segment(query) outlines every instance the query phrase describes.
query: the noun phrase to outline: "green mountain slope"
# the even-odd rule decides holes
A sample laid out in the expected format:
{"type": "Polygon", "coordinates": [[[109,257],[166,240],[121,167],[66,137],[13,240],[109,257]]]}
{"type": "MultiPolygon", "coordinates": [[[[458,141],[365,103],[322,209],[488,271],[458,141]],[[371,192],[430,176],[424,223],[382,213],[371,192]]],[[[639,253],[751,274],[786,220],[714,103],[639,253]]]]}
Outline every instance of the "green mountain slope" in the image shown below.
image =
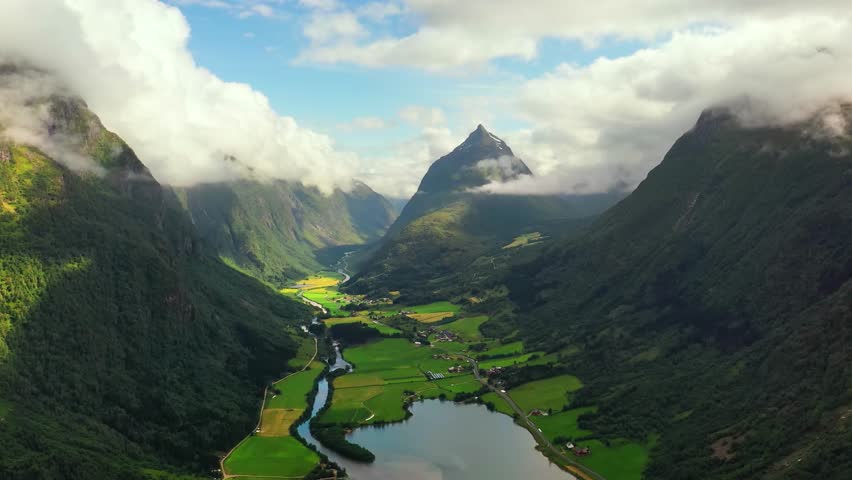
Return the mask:
{"type": "Polygon", "coordinates": [[[302,277],[319,269],[318,251],[330,247],[368,243],[380,238],[396,216],[392,206],[381,196],[362,183],[356,182],[351,191],[337,190],[327,197],[318,190],[295,183],[280,181],[265,183],[242,181],[233,183],[207,184],[178,190],[177,194],[188,211],[203,240],[213,245],[222,257],[245,272],[277,285],[302,277]]]}
{"type": "MultiPolygon", "coordinates": [[[[529,350],[580,351],[563,359],[564,367],[586,383],[576,402],[599,405],[598,413],[583,417],[582,426],[608,436],[642,439],[653,433],[662,434],[645,477],[655,479],[732,479],[753,478],[838,479],[852,476],[852,262],[852,142],[848,131],[840,136],[824,132],[820,118],[786,128],[745,128],[724,111],[709,111],[676,144],[633,194],[600,217],[584,235],[546,250],[533,260],[507,271],[503,278],[520,313],[489,328],[506,332],[519,328],[529,350]]],[[[852,118],[852,107],[841,110],[847,126],[852,118]]]]}
{"type": "Polygon", "coordinates": [[[509,146],[480,125],[465,141],[447,155],[434,162],[422,180],[418,191],[407,204],[382,241],[351,262],[360,270],[350,284],[350,290],[381,295],[390,290],[399,290],[421,296],[452,282],[454,274],[484,255],[498,252],[515,237],[525,233],[538,232],[550,236],[576,229],[579,224],[576,220],[599,213],[621,198],[622,194],[546,196],[542,195],[499,195],[477,192],[472,189],[494,182],[506,182],[532,173],[526,165],[513,154],[509,146]]]}
{"type": "Polygon", "coordinates": [[[0,474],[3,479],[148,479],[143,469],[208,473],[216,464],[216,452],[228,449],[253,426],[262,385],[282,372],[298,348],[295,324],[309,315],[302,305],[289,301],[202,251],[191,223],[168,192],[161,189],[129,147],[102,126],[81,101],[64,97],[30,99],[46,106],[50,118],[43,127],[49,141],[63,139],[65,154],[95,160],[103,174],[73,172],[37,148],[0,137],[0,474]]]}

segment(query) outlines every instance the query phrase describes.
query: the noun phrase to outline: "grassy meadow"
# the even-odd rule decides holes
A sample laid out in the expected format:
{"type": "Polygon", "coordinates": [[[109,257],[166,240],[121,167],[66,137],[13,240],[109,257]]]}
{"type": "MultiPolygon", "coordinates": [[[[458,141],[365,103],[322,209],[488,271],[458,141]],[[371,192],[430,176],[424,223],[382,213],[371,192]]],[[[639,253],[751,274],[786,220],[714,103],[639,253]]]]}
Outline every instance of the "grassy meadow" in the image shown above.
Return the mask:
{"type": "Polygon", "coordinates": [[[490,318],[487,316],[482,315],[471,317],[463,318],[442,326],[443,329],[453,332],[464,340],[473,342],[482,339],[482,335],[478,328],[490,318]]]}
{"type": "Polygon", "coordinates": [[[304,446],[296,439],[288,435],[275,437],[261,436],[252,436],[247,439],[224,461],[224,466],[229,475],[252,476],[301,477],[308,474],[319,462],[319,456],[313,451],[304,446]]]}
{"type": "MultiPolygon", "coordinates": [[[[322,362],[312,361],[305,370],[296,372],[273,384],[269,390],[261,417],[260,430],[240,443],[224,462],[224,468],[229,475],[244,478],[253,476],[262,477],[301,477],[306,475],[318,465],[320,459],[317,454],[290,435],[290,428],[309,407],[307,397],[325,366],[322,362]]],[[[303,360],[303,364],[310,360],[314,352],[313,348],[309,353],[303,344],[299,351],[299,357],[309,357],[303,360]]],[[[312,348],[314,345],[313,340],[309,339],[312,348]]]]}
{"type": "Polygon", "coordinates": [[[511,389],[508,393],[518,406],[527,413],[534,409],[546,411],[550,409],[558,411],[571,402],[569,394],[582,388],[582,382],[576,377],[569,375],[562,375],[541,380],[530,382],[511,389]]]}

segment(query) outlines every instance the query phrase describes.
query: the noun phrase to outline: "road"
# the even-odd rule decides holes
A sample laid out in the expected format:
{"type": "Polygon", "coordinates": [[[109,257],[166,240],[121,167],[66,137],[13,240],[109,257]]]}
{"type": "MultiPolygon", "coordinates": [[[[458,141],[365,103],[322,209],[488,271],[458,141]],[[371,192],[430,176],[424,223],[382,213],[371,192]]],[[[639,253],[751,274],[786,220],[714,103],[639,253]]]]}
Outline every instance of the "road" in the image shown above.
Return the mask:
{"type": "Polygon", "coordinates": [[[521,422],[521,426],[525,427],[533,436],[540,447],[548,452],[550,457],[559,462],[563,462],[561,466],[581,480],[606,480],[605,478],[561,452],[559,448],[553,445],[539,430],[537,426],[530,420],[526,414],[514,401],[508,394],[493,386],[486,379],[481,376],[478,364],[474,358],[465,356],[470,363],[472,367],[475,378],[486,387],[504,400],[517,415],[521,422]]]}

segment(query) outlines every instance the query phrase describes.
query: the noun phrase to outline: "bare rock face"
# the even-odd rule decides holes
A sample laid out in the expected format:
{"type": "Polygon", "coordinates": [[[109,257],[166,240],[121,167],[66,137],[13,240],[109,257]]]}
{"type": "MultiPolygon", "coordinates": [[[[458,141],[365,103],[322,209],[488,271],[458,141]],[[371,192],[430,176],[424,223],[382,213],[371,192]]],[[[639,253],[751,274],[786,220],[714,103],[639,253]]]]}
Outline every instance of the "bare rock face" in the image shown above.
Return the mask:
{"type": "Polygon", "coordinates": [[[422,180],[418,192],[426,193],[461,191],[495,182],[504,182],[515,179],[523,175],[532,175],[531,171],[521,159],[515,156],[510,147],[501,139],[479,125],[468,137],[465,141],[448,154],[434,162],[422,180]]]}

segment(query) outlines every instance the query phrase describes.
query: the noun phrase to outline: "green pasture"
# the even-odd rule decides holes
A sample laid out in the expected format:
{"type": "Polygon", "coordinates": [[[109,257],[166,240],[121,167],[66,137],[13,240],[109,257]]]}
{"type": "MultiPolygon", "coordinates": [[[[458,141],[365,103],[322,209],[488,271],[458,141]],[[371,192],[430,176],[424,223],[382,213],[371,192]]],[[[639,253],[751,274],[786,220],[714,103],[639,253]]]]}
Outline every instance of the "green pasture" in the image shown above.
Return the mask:
{"type": "Polygon", "coordinates": [[[534,409],[559,411],[569,403],[569,394],[582,388],[582,382],[576,377],[569,375],[558,376],[526,383],[511,389],[508,393],[514,402],[527,414],[534,409]]]}
{"type": "Polygon", "coordinates": [[[323,371],[324,366],[321,362],[313,361],[309,368],[303,371],[295,373],[280,381],[272,385],[282,393],[274,396],[270,391],[269,397],[266,404],[266,408],[298,408],[303,409],[307,408],[307,403],[306,396],[313,388],[317,378],[323,371]]]}
{"type": "Polygon", "coordinates": [[[224,462],[225,469],[229,475],[254,476],[300,477],[308,474],[319,462],[319,457],[314,451],[309,449],[294,438],[289,436],[279,437],[271,437],[251,436],[242,443],[224,462]]]}
{"type": "Polygon", "coordinates": [[[523,342],[519,341],[503,344],[495,342],[486,350],[478,353],[476,358],[484,358],[489,357],[519,354],[523,352],[523,342]]]}
{"type": "Polygon", "coordinates": [[[490,318],[483,315],[481,316],[469,317],[460,319],[448,324],[440,326],[439,328],[450,331],[467,341],[476,341],[483,338],[478,328],[490,318]]]}
{"type": "Polygon", "coordinates": [[[585,413],[597,411],[597,407],[585,407],[555,413],[548,416],[530,417],[534,424],[541,429],[543,434],[551,441],[558,437],[575,438],[591,435],[591,431],[581,429],[578,425],[578,417],[585,413]]]}

